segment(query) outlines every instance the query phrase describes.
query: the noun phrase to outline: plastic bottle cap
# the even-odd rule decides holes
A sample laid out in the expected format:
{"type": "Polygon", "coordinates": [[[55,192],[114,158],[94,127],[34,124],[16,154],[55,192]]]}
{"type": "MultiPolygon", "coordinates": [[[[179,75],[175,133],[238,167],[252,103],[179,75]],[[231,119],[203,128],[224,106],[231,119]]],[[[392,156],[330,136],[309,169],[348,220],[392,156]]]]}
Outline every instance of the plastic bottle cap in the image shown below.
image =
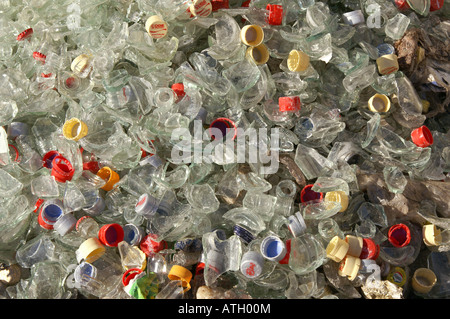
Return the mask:
{"type": "Polygon", "coordinates": [[[386,55],[393,54],[395,53],[395,49],[391,44],[387,43],[382,43],[377,46],[378,57],[380,57],[386,55]]]}
{"type": "Polygon", "coordinates": [[[400,287],[404,286],[407,281],[407,276],[405,270],[399,267],[394,267],[390,272],[387,277],[387,280],[391,282],[400,287]]]}
{"type": "Polygon", "coordinates": [[[280,112],[296,112],[300,111],[301,107],[301,101],[299,96],[288,96],[284,97],[279,97],[278,101],[279,109],[280,112]]]}
{"type": "Polygon", "coordinates": [[[69,232],[74,228],[77,222],[77,219],[71,214],[65,214],[58,219],[53,226],[54,229],[62,236],[66,235],[69,232]]]}
{"type": "Polygon", "coordinates": [[[219,10],[220,9],[229,9],[229,0],[211,0],[212,10],[214,12],[219,10]]]}
{"type": "Polygon", "coordinates": [[[399,69],[398,60],[397,55],[393,54],[387,54],[389,55],[384,55],[378,58],[376,61],[378,68],[378,70],[381,75],[387,75],[398,71],[399,69]]]}
{"type": "Polygon", "coordinates": [[[273,25],[280,25],[282,24],[283,14],[283,6],[279,5],[272,4],[268,4],[265,9],[269,11],[269,14],[267,20],[268,24],[273,25]]]}
{"type": "Polygon", "coordinates": [[[395,0],[395,3],[398,9],[402,11],[405,10],[409,9],[410,7],[406,0],[395,0]]]}
{"type": "Polygon", "coordinates": [[[304,187],[301,192],[300,195],[301,202],[304,203],[311,201],[321,201],[323,198],[323,193],[321,192],[316,192],[312,190],[312,186],[313,188],[314,184],[309,184],[304,187]]]}
{"type": "Polygon", "coordinates": [[[347,278],[351,281],[355,279],[357,275],[360,268],[361,262],[359,258],[348,255],[344,257],[344,258],[340,263],[338,271],[339,276],[347,276],[347,278]]]}
{"type": "Polygon", "coordinates": [[[214,134],[217,129],[220,130],[221,134],[223,138],[227,137],[231,130],[232,141],[236,138],[237,134],[237,130],[236,126],[234,122],[227,118],[216,118],[210,125],[210,134],[213,139],[215,139],[215,138],[214,134]]]}
{"type": "Polygon", "coordinates": [[[130,245],[139,245],[142,240],[144,233],[144,232],[141,227],[139,227],[133,224],[127,224],[123,226],[124,234],[124,241],[125,241],[130,245]]]}
{"type": "Polygon", "coordinates": [[[343,19],[344,23],[345,23],[352,26],[364,23],[365,21],[364,16],[361,10],[356,10],[354,11],[348,12],[343,14],[343,19]]]}
{"type": "Polygon", "coordinates": [[[109,191],[113,189],[113,187],[120,179],[118,174],[110,168],[105,166],[98,171],[96,175],[106,181],[106,184],[102,187],[101,188],[106,191],[109,191]]]}
{"type": "Polygon", "coordinates": [[[88,216],[85,215],[78,219],[77,224],[76,222],[75,228],[78,232],[79,230],[79,226],[83,220],[88,219],[86,218],[91,218],[92,220],[92,217],[88,216]]]}
{"type": "Polygon", "coordinates": [[[257,65],[261,65],[266,63],[269,60],[270,56],[269,52],[267,48],[264,44],[261,44],[257,46],[252,46],[246,49],[246,56],[257,65]]]}
{"type": "Polygon", "coordinates": [[[289,262],[291,250],[291,239],[287,239],[285,244],[286,248],[286,252],[285,256],[281,261],[280,259],[279,264],[288,264],[289,262]]]}
{"type": "Polygon", "coordinates": [[[388,232],[388,239],[391,244],[396,247],[403,247],[409,244],[411,239],[411,235],[410,230],[405,224],[396,224],[391,227],[388,232]]]}
{"type": "Polygon", "coordinates": [[[41,207],[38,217],[38,221],[39,225],[45,229],[53,229],[56,222],[63,214],[63,205],[61,201],[57,200],[53,201],[49,201],[44,203],[41,207]]]}
{"type": "Polygon", "coordinates": [[[29,28],[25,30],[18,35],[16,39],[17,41],[21,41],[28,38],[33,34],[33,29],[31,28],[29,28]]]}
{"type": "Polygon", "coordinates": [[[242,274],[246,277],[251,279],[256,278],[260,276],[262,272],[264,263],[264,259],[262,255],[259,253],[255,251],[247,251],[242,257],[240,266],[240,270],[242,274]]]}
{"type": "Polygon", "coordinates": [[[247,244],[254,240],[254,237],[252,233],[243,227],[239,225],[235,225],[233,228],[233,231],[235,235],[236,235],[243,240],[247,244]]]}
{"type": "Polygon", "coordinates": [[[282,240],[278,237],[274,236],[266,236],[262,241],[260,247],[261,253],[263,257],[269,260],[273,261],[278,262],[284,258],[286,254],[287,251],[286,246],[282,240]]]}
{"type": "Polygon", "coordinates": [[[33,58],[38,61],[42,62],[42,64],[45,64],[46,59],[46,55],[43,54],[39,52],[33,52],[33,58]]]}
{"type": "Polygon", "coordinates": [[[430,12],[432,12],[438,10],[442,8],[444,4],[444,0],[431,0],[430,3],[430,12]]]}
{"type": "Polygon", "coordinates": [[[349,245],[346,241],[342,239],[337,236],[336,236],[331,239],[326,248],[326,256],[336,262],[338,262],[342,261],[345,256],[346,256],[349,249],[349,245]]]}
{"type": "Polygon", "coordinates": [[[157,237],[153,234],[147,234],[142,240],[139,247],[145,253],[147,257],[149,257],[158,252],[162,250],[167,249],[168,245],[167,244],[164,240],[160,241],[156,241],[157,237]]]}
{"type": "Polygon", "coordinates": [[[339,212],[343,212],[348,208],[349,200],[348,195],[343,191],[330,191],[332,192],[327,192],[324,199],[325,201],[338,202],[341,204],[341,208],[339,211],[339,212]]]}
{"type": "Polygon", "coordinates": [[[184,267],[177,265],[173,265],[170,270],[168,274],[168,278],[171,280],[178,280],[182,281],[182,286],[186,288],[184,291],[186,291],[185,292],[191,288],[190,283],[190,282],[192,278],[192,274],[189,270],[184,267]]]}
{"type": "Polygon", "coordinates": [[[436,226],[432,224],[427,224],[429,225],[424,225],[422,228],[423,242],[428,246],[437,246],[441,244],[442,240],[441,232],[442,231],[438,230],[436,226]]]}
{"type": "Polygon", "coordinates": [[[429,111],[430,103],[429,101],[421,99],[423,100],[421,100],[422,104],[422,113],[427,113],[429,111]]]}
{"type": "Polygon", "coordinates": [[[422,148],[427,147],[433,144],[433,136],[430,130],[424,125],[418,128],[417,128],[411,132],[411,139],[413,143],[417,146],[422,148]]]}
{"type": "Polygon", "coordinates": [[[177,97],[177,101],[181,100],[185,95],[184,87],[183,83],[174,83],[171,87],[172,91],[173,90],[177,97]]]}
{"type": "Polygon", "coordinates": [[[99,163],[96,161],[91,161],[87,162],[84,162],[83,165],[83,170],[87,170],[93,173],[93,174],[97,174],[100,168],[99,167],[99,163]]]}
{"type": "Polygon", "coordinates": [[[57,156],[61,156],[61,155],[58,151],[54,151],[54,150],[46,153],[43,157],[43,167],[50,169],[52,168],[52,163],[53,159],[57,156]]]}
{"type": "Polygon", "coordinates": [[[145,28],[150,36],[155,39],[163,38],[167,34],[168,30],[168,26],[167,25],[159,16],[155,15],[150,17],[146,20],[145,27],[145,28]]]}
{"type": "Polygon", "coordinates": [[[139,198],[137,204],[135,205],[135,209],[136,213],[140,215],[145,216],[149,218],[154,215],[158,207],[158,204],[156,199],[152,196],[148,194],[142,194],[139,198]]]}
{"type": "Polygon", "coordinates": [[[143,270],[138,268],[131,268],[126,271],[125,272],[122,277],[122,282],[123,286],[127,286],[133,278],[142,273],[143,273],[143,270]]]}
{"type": "Polygon", "coordinates": [[[386,95],[377,93],[370,98],[368,102],[368,107],[370,111],[375,112],[387,112],[390,110],[391,104],[390,100],[386,95]]]}
{"type": "Polygon", "coordinates": [[[264,38],[264,32],[263,30],[260,26],[256,25],[246,25],[241,29],[240,36],[241,40],[245,45],[252,46],[257,46],[261,44],[263,42],[264,38]]]}
{"type": "Polygon", "coordinates": [[[208,0],[194,0],[190,6],[189,8],[191,13],[193,16],[206,17],[210,15],[212,11],[212,5],[210,1],[208,0]]]}
{"type": "Polygon", "coordinates": [[[124,238],[124,231],[121,225],[120,225],[116,223],[111,223],[113,224],[107,224],[101,227],[98,233],[98,237],[101,243],[104,245],[111,247],[116,247],[124,238]]]}
{"type": "Polygon", "coordinates": [[[39,209],[44,202],[44,200],[39,198],[36,202],[34,208],[33,212],[36,213],[37,213],[39,209]]]}
{"type": "Polygon", "coordinates": [[[76,252],[76,257],[79,264],[82,260],[83,260],[89,263],[93,263],[94,262],[98,259],[104,254],[106,250],[105,246],[103,246],[99,239],[95,237],[91,237],[86,240],[81,244],[76,252]]]}
{"type": "Polygon", "coordinates": [[[431,270],[427,268],[418,268],[414,273],[413,277],[412,278],[412,286],[415,291],[419,293],[425,294],[431,291],[431,290],[437,282],[437,278],[434,272],[431,270]]]}
{"type": "Polygon", "coordinates": [[[375,243],[372,239],[368,238],[363,238],[363,244],[360,256],[358,257],[361,259],[370,259],[375,260],[377,259],[379,255],[380,249],[379,245],[375,244],[375,243]]]}
{"type": "Polygon", "coordinates": [[[72,118],[64,123],[63,128],[64,129],[62,129],[64,137],[69,140],[77,141],[87,135],[88,131],[88,128],[86,124],[80,120],[76,118],[72,118]]]}
{"type": "Polygon", "coordinates": [[[361,254],[362,249],[363,245],[363,241],[362,237],[357,237],[352,235],[348,235],[345,237],[345,241],[349,244],[349,248],[347,254],[354,257],[359,257],[361,254]]]}
{"type": "Polygon", "coordinates": [[[302,51],[298,50],[291,50],[289,54],[287,61],[287,65],[289,70],[292,72],[300,72],[304,71],[308,68],[310,61],[310,59],[308,55],[302,51]]]}
{"type": "Polygon", "coordinates": [[[59,155],[53,158],[52,165],[51,176],[53,176],[54,177],[56,181],[63,183],[72,179],[74,172],[72,165],[67,159],[62,156],[59,155]]]}
{"type": "Polygon", "coordinates": [[[72,62],[70,67],[72,71],[79,75],[83,75],[84,76],[86,72],[90,65],[92,58],[90,55],[86,54],[82,54],[78,56],[72,61],[72,62]]]}

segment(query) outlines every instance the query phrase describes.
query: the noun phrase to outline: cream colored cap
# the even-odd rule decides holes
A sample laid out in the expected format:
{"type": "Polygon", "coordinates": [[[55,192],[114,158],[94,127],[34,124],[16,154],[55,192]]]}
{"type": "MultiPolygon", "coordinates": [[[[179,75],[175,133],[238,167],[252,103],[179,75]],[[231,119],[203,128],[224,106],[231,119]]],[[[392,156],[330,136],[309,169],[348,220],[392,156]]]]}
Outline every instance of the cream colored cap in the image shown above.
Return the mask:
{"type": "Polygon", "coordinates": [[[326,251],[327,257],[331,259],[336,262],[340,262],[347,254],[349,248],[349,244],[344,240],[338,237],[339,236],[334,236],[330,241],[326,248],[326,251]]]}
{"type": "Polygon", "coordinates": [[[292,72],[300,72],[304,71],[308,68],[310,61],[310,59],[308,55],[302,51],[298,50],[291,50],[289,54],[287,61],[287,65],[289,70],[292,72]]]}
{"type": "Polygon", "coordinates": [[[99,239],[95,237],[91,237],[86,240],[81,244],[76,252],[76,258],[79,264],[82,260],[83,260],[89,263],[92,263],[102,256],[105,252],[106,250],[105,246],[102,245],[99,239]]]}
{"type": "Polygon", "coordinates": [[[341,204],[341,208],[339,212],[343,212],[348,208],[349,200],[348,195],[343,191],[330,191],[332,192],[327,192],[325,195],[325,201],[338,202],[341,204]]]}
{"type": "Polygon", "coordinates": [[[375,112],[386,112],[390,110],[391,104],[390,100],[386,95],[377,93],[370,98],[368,102],[368,107],[370,111],[375,112]]]}
{"type": "Polygon", "coordinates": [[[416,292],[425,294],[429,292],[437,282],[437,278],[434,272],[427,268],[418,268],[414,273],[412,280],[412,286],[413,288],[416,292]]]}
{"type": "Polygon", "coordinates": [[[378,68],[378,70],[380,74],[385,75],[393,73],[399,70],[399,67],[397,57],[395,54],[387,54],[389,55],[384,55],[378,58],[376,61],[378,68]]]}
{"type": "Polygon", "coordinates": [[[87,69],[90,65],[92,58],[93,57],[87,54],[81,54],[72,61],[71,66],[71,70],[77,74],[78,75],[84,76],[88,74],[87,69]]]}
{"type": "Polygon", "coordinates": [[[260,26],[256,25],[246,25],[241,29],[240,36],[241,40],[245,45],[252,46],[258,46],[263,42],[264,38],[264,32],[262,28],[260,26]]]}
{"type": "Polygon", "coordinates": [[[150,36],[155,39],[163,38],[167,34],[168,30],[168,26],[167,25],[159,16],[155,15],[148,18],[145,24],[145,28],[150,36]]]}
{"type": "Polygon", "coordinates": [[[357,275],[361,265],[361,261],[359,258],[348,255],[340,262],[338,273],[341,276],[347,276],[347,278],[351,281],[355,279],[357,275]]]}
{"type": "Polygon", "coordinates": [[[423,240],[426,245],[429,246],[437,246],[441,244],[442,238],[440,230],[438,230],[436,226],[432,224],[428,224],[423,226],[422,229],[423,240]]]}
{"type": "Polygon", "coordinates": [[[210,15],[212,11],[212,5],[210,1],[208,0],[194,0],[189,9],[193,16],[206,17],[210,15]]]}
{"type": "Polygon", "coordinates": [[[256,65],[260,65],[264,64],[268,61],[270,56],[269,52],[267,48],[264,44],[257,45],[259,46],[253,47],[253,46],[248,48],[246,52],[246,56],[256,63],[256,65]]]}
{"type": "Polygon", "coordinates": [[[361,254],[362,249],[363,245],[363,239],[362,237],[358,237],[351,235],[347,235],[345,239],[348,244],[349,244],[348,255],[355,257],[359,257],[361,254]]]}

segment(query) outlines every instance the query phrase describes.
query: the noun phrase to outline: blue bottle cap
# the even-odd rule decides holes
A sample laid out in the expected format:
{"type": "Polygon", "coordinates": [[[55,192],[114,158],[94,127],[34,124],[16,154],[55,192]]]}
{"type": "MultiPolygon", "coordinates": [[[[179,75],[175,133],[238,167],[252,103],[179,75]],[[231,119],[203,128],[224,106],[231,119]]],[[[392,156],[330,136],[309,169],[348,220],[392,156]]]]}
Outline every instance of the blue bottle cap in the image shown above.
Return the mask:
{"type": "Polygon", "coordinates": [[[395,52],[395,51],[394,47],[390,44],[386,43],[383,43],[377,46],[378,56],[379,57],[386,55],[394,54],[395,52]]]}
{"type": "Polygon", "coordinates": [[[267,259],[273,261],[278,262],[284,258],[287,252],[286,246],[282,240],[279,237],[275,236],[268,236],[263,239],[263,240],[260,247],[262,256],[267,259]]]}
{"type": "Polygon", "coordinates": [[[253,251],[247,251],[242,257],[241,261],[240,270],[244,276],[251,279],[256,278],[260,276],[262,272],[264,263],[264,258],[259,252],[253,251]]]}

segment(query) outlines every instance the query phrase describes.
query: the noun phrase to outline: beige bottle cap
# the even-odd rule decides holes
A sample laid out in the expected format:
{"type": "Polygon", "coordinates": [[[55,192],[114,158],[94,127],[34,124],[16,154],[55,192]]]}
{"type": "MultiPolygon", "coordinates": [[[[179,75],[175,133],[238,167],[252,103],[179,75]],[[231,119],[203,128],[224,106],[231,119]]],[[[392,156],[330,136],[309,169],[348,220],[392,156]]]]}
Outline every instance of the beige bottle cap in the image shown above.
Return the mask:
{"type": "Polygon", "coordinates": [[[378,68],[378,70],[380,74],[385,75],[393,73],[399,70],[399,67],[397,57],[395,54],[387,54],[389,55],[384,55],[378,58],[376,61],[378,68]]]}
{"type": "Polygon", "coordinates": [[[362,249],[363,245],[363,239],[362,237],[358,237],[351,235],[347,235],[345,239],[348,244],[349,244],[348,255],[356,257],[359,257],[361,254],[362,249]]]}
{"type": "Polygon", "coordinates": [[[206,17],[210,15],[212,11],[212,5],[210,1],[208,0],[194,0],[189,9],[193,16],[206,17]]]}
{"type": "Polygon", "coordinates": [[[341,204],[341,208],[339,212],[343,212],[348,208],[349,200],[348,195],[343,191],[330,191],[332,192],[327,192],[325,195],[325,201],[338,202],[341,204]]]}
{"type": "Polygon", "coordinates": [[[77,141],[87,135],[88,132],[88,128],[86,124],[80,120],[76,118],[70,118],[72,119],[66,121],[62,129],[64,137],[67,139],[77,141]]]}
{"type": "Polygon", "coordinates": [[[347,254],[349,247],[349,245],[346,241],[342,239],[337,236],[334,236],[330,241],[326,248],[326,256],[336,262],[340,262],[347,254]]]}
{"type": "Polygon", "coordinates": [[[304,71],[308,68],[310,61],[310,60],[309,56],[302,51],[298,50],[291,50],[289,54],[287,61],[287,65],[289,70],[292,72],[300,72],[304,71]]]}
{"type": "Polygon", "coordinates": [[[81,54],[72,61],[71,66],[71,70],[77,74],[78,75],[84,75],[84,74],[86,70],[89,66],[91,61],[92,56],[85,54],[81,54]]]}
{"type": "Polygon", "coordinates": [[[241,30],[240,34],[241,40],[245,45],[252,46],[258,46],[263,42],[264,38],[264,32],[262,28],[260,26],[256,25],[245,25],[241,30]]]}
{"type": "Polygon", "coordinates": [[[189,270],[184,267],[177,265],[173,265],[170,270],[168,274],[168,278],[171,280],[178,280],[182,281],[183,285],[186,289],[184,290],[185,292],[191,288],[190,283],[190,282],[192,278],[192,274],[189,270]]]}
{"type": "Polygon", "coordinates": [[[260,65],[264,64],[268,61],[270,56],[269,52],[267,48],[264,44],[259,44],[261,45],[249,47],[246,52],[246,56],[256,63],[256,65],[260,65]]]}
{"type": "Polygon", "coordinates": [[[347,278],[351,281],[355,279],[357,275],[361,265],[361,261],[359,258],[347,255],[340,263],[338,271],[339,276],[347,276],[347,278]]]}
{"type": "Polygon", "coordinates": [[[421,99],[423,100],[421,100],[422,104],[422,113],[427,113],[429,111],[430,103],[429,101],[421,99]]]}
{"type": "Polygon", "coordinates": [[[437,282],[437,278],[434,272],[427,268],[418,268],[414,273],[412,280],[412,286],[413,288],[416,292],[425,294],[429,292],[437,282]]]}
{"type": "Polygon", "coordinates": [[[370,98],[368,102],[368,106],[369,110],[376,113],[377,112],[386,112],[390,110],[391,104],[390,100],[386,95],[377,93],[370,98]]]}
{"type": "Polygon", "coordinates": [[[168,30],[168,26],[167,25],[159,16],[155,15],[148,18],[145,24],[145,28],[150,36],[155,39],[163,38],[167,34],[168,30]]]}
{"type": "Polygon", "coordinates": [[[81,244],[76,252],[76,258],[79,264],[82,260],[83,260],[89,263],[91,263],[95,261],[99,258],[104,254],[106,250],[105,246],[102,245],[99,239],[95,237],[91,237],[86,240],[81,244]]]}
{"type": "Polygon", "coordinates": [[[423,240],[426,245],[429,246],[437,246],[441,244],[442,238],[440,230],[438,230],[436,226],[432,224],[428,224],[423,226],[422,229],[423,240]]]}

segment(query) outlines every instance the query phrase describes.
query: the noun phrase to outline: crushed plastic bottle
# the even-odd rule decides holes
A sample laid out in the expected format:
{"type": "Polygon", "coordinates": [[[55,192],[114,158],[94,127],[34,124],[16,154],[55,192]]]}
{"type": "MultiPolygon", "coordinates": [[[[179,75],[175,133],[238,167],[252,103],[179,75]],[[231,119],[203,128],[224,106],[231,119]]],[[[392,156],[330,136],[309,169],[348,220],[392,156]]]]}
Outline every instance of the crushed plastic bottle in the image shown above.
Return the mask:
{"type": "Polygon", "coordinates": [[[417,299],[449,298],[450,204],[450,170],[449,1],[370,0],[366,1],[271,0],[166,0],[46,2],[10,1],[0,3],[0,204],[0,298],[11,299],[417,299]]]}

